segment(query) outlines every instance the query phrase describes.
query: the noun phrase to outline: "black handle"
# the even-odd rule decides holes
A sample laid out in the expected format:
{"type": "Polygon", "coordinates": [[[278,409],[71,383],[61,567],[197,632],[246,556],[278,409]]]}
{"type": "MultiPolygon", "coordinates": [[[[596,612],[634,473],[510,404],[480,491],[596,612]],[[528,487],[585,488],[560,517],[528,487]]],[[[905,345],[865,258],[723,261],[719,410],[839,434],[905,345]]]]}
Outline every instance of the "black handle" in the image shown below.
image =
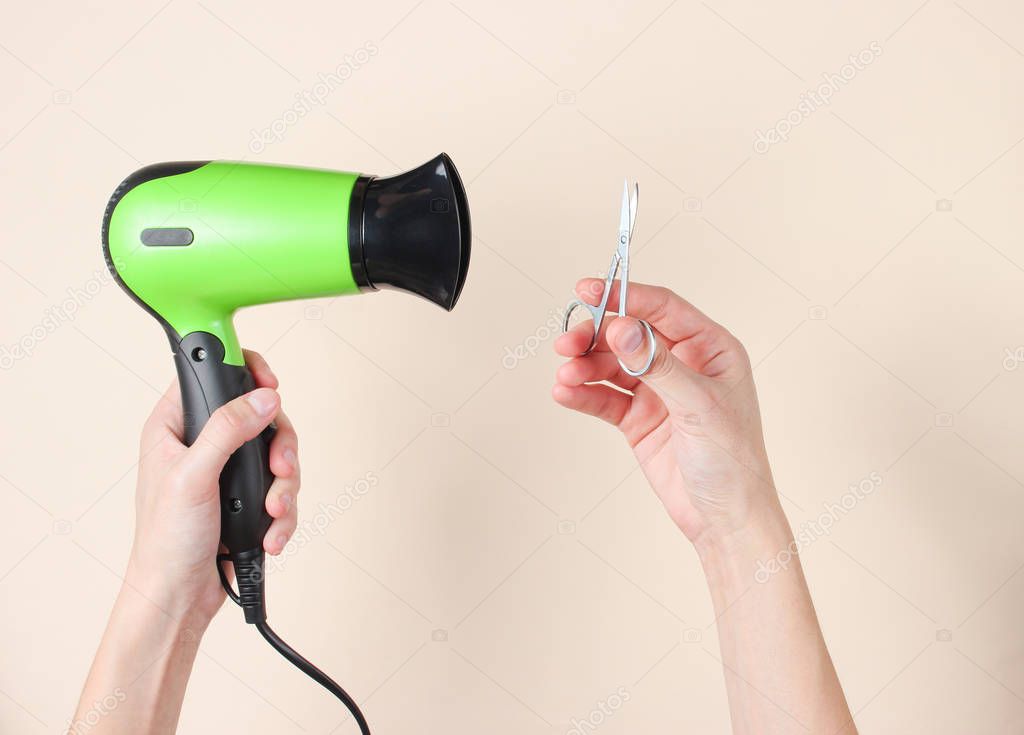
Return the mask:
{"type": "MultiPolygon", "coordinates": [[[[259,436],[247,442],[230,457],[220,477],[221,521],[221,540],[232,556],[246,555],[250,552],[262,552],[263,539],[272,521],[265,509],[265,499],[273,479],[269,466],[269,445],[276,429],[272,424],[259,436]]],[[[189,446],[196,440],[212,413],[222,405],[254,389],[256,385],[247,367],[224,364],[224,346],[216,336],[205,332],[194,332],[184,337],[179,344],[171,337],[184,411],[184,442],[189,446]]]]}

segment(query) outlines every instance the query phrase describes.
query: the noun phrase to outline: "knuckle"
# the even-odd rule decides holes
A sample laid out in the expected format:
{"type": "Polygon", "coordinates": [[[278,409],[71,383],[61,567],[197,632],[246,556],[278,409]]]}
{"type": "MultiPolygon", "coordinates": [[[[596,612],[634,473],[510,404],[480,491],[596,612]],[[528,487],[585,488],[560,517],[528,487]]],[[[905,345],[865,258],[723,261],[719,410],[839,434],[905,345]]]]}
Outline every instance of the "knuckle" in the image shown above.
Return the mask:
{"type": "Polygon", "coordinates": [[[737,341],[736,344],[737,352],[740,356],[744,364],[748,366],[751,364],[750,356],[745,346],[741,342],[737,341]]]}
{"type": "Polygon", "coordinates": [[[247,425],[248,419],[248,415],[246,411],[238,402],[233,401],[218,408],[214,413],[213,420],[221,429],[229,433],[234,433],[242,429],[247,425]]]}
{"type": "Polygon", "coordinates": [[[278,479],[282,486],[281,489],[281,495],[290,495],[294,503],[297,493],[300,488],[300,483],[297,474],[290,477],[278,479]]]}
{"type": "Polygon", "coordinates": [[[274,437],[281,445],[282,451],[289,449],[297,453],[298,445],[298,436],[293,426],[287,421],[278,420],[277,425],[277,432],[274,437]]]}
{"type": "Polygon", "coordinates": [[[665,320],[668,315],[669,309],[672,299],[676,297],[675,293],[666,287],[662,286],[654,286],[653,291],[655,298],[650,315],[649,321],[659,322],[665,320]]]}
{"type": "Polygon", "coordinates": [[[294,426],[288,417],[280,412],[275,422],[276,430],[272,440],[274,451],[283,453],[282,455],[290,449],[297,457],[299,442],[297,433],[294,426]]]}
{"type": "Polygon", "coordinates": [[[749,354],[745,346],[740,339],[735,336],[728,330],[721,327],[724,343],[727,348],[735,352],[745,364],[749,365],[750,361],[749,354]]]}
{"type": "Polygon", "coordinates": [[[205,442],[223,454],[228,455],[246,438],[249,432],[250,418],[245,408],[232,401],[215,410],[197,440],[205,442]]]}
{"type": "Polygon", "coordinates": [[[700,332],[695,340],[695,342],[708,350],[712,350],[732,348],[733,344],[737,340],[723,327],[716,323],[712,323],[700,332]]]}
{"type": "Polygon", "coordinates": [[[673,370],[674,362],[674,358],[664,346],[659,344],[656,350],[651,366],[646,374],[653,379],[662,379],[670,375],[673,370]]]}
{"type": "Polygon", "coordinates": [[[218,435],[216,431],[211,431],[202,433],[197,439],[196,444],[202,443],[206,447],[212,450],[226,462],[232,453],[234,448],[230,436],[218,435]]]}

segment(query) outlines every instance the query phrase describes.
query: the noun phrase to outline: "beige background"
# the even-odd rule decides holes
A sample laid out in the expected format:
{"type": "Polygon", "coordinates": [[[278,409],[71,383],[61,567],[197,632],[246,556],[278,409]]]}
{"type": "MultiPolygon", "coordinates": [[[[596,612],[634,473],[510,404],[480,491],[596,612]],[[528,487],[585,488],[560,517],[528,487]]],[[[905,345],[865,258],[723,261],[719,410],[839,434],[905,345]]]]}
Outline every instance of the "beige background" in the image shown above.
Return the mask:
{"type": "MultiPolygon", "coordinates": [[[[601,734],[729,731],[711,608],[695,555],[661,512],[621,439],[605,426],[559,409],[550,401],[552,325],[576,278],[607,266],[623,175],[642,184],[633,275],[677,289],[744,339],[754,360],[775,474],[794,526],[812,520],[875,471],[882,484],[805,549],[804,560],[830,648],[863,733],[1004,733],[1024,731],[1023,421],[1024,293],[1020,168],[1024,161],[1024,12],[1010,0],[819,2],[526,2],[277,3],[159,0],[152,2],[30,3],[7,9],[0,34],[1,117],[3,347],[27,339],[34,352],[0,372],[4,550],[0,573],[0,731],[14,733],[59,732],[70,714],[118,585],[130,543],[137,433],[173,369],[160,328],[104,277],[98,235],[105,200],[121,178],[145,163],[175,159],[244,158],[388,174],[448,150],[468,183],[475,237],[469,285],[453,315],[398,294],[259,307],[237,317],[242,340],[272,361],[303,442],[302,547],[292,550],[268,582],[275,628],[362,700],[376,733],[565,733],[623,687],[630,699],[595,730],[601,734]],[[370,42],[380,52],[258,156],[248,148],[253,130],[269,126],[324,73],[370,42]],[[883,53],[764,155],[752,144],[823,81],[875,41],[883,53]],[[36,340],[31,334],[72,288],[89,292],[74,318],[36,340]],[[320,533],[321,509],[365,476],[376,484],[320,533]],[[505,355],[520,346],[535,353],[513,364],[505,355]]],[[[203,643],[181,720],[184,733],[354,733],[338,704],[273,653],[231,608],[223,610],[203,643]]]]}

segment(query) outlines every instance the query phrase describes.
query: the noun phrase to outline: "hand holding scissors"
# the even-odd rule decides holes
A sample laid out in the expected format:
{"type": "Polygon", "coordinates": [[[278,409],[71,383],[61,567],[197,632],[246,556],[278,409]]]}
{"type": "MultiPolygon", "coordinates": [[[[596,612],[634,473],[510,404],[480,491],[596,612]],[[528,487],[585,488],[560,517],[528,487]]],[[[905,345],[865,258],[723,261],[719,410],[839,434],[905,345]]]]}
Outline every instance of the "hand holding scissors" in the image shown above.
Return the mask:
{"type": "MultiPolygon", "coordinates": [[[[634,182],[632,199],[630,198],[628,181],[624,181],[618,234],[616,247],[604,285],[601,301],[596,307],[581,300],[575,300],[568,305],[563,319],[562,332],[568,331],[570,318],[574,310],[579,307],[585,307],[592,317],[594,330],[589,346],[581,355],[588,355],[596,345],[607,308],[613,282],[621,267],[618,311],[614,313],[619,316],[626,316],[626,310],[629,280],[629,250],[637,212],[638,198],[638,185],[634,182]]],[[[649,349],[649,356],[644,366],[640,370],[635,371],[626,366],[620,358],[619,364],[623,371],[634,377],[641,377],[651,368],[656,352],[656,339],[651,325],[646,320],[638,320],[646,330],[649,349]]]]}

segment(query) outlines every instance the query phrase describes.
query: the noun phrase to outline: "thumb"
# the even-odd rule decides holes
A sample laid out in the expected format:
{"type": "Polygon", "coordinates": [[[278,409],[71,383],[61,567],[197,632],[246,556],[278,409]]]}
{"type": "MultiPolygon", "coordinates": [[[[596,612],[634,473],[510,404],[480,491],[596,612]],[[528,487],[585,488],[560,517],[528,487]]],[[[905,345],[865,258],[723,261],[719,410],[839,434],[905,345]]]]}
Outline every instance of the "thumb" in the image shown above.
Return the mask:
{"type": "Polygon", "coordinates": [[[217,478],[230,456],[246,442],[256,437],[270,424],[280,408],[280,396],[271,388],[259,388],[224,404],[213,413],[194,443],[188,450],[189,464],[194,471],[217,478]]]}
{"type": "MultiPolygon", "coordinates": [[[[706,394],[704,383],[705,378],[687,366],[670,352],[662,342],[655,339],[653,359],[648,370],[639,379],[654,390],[670,410],[695,409],[704,402],[706,394]]],[[[622,364],[634,371],[642,370],[650,358],[650,334],[639,320],[628,316],[614,319],[607,329],[607,342],[622,364]]]]}

